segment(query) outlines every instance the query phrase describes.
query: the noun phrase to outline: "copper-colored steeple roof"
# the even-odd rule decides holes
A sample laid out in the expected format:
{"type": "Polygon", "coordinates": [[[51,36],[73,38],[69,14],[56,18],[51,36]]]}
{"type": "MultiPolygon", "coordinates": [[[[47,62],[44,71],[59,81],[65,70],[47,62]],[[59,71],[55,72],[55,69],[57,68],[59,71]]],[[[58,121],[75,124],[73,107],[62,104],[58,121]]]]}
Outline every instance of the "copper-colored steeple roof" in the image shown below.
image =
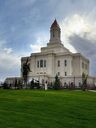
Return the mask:
{"type": "Polygon", "coordinates": [[[58,24],[56,19],[55,19],[51,26],[51,28],[55,27],[59,27],[60,28],[58,24]]]}

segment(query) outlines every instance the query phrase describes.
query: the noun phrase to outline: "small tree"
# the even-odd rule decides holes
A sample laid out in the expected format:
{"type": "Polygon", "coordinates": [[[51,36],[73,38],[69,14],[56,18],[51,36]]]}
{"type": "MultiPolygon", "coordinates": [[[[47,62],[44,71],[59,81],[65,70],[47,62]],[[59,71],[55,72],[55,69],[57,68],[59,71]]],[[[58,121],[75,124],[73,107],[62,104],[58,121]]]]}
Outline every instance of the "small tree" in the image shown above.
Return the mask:
{"type": "Polygon", "coordinates": [[[82,90],[85,91],[87,87],[87,81],[88,75],[87,75],[84,73],[82,73],[82,90]]]}
{"type": "Polygon", "coordinates": [[[59,90],[60,88],[60,83],[61,85],[60,80],[60,78],[59,80],[58,75],[55,76],[54,88],[55,90],[59,90]]]}
{"type": "Polygon", "coordinates": [[[8,83],[4,82],[3,85],[3,89],[10,89],[10,86],[9,88],[8,83]]]}
{"type": "Polygon", "coordinates": [[[22,80],[18,80],[17,88],[20,89],[22,89],[22,80]]]}

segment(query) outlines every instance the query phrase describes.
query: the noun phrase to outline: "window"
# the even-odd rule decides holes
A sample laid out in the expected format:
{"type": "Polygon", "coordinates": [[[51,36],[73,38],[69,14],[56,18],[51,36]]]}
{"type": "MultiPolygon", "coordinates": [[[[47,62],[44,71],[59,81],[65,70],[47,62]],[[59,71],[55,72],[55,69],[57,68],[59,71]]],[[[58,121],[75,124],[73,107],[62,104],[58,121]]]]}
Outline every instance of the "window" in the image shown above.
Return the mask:
{"type": "Polygon", "coordinates": [[[43,60],[40,60],[40,67],[43,67],[43,60]]]}
{"type": "Polygon", "coordinates": [[[46,60],[44,60],[44,67],[46,67],[46,60]]]}
{"type": "Polygon", "coordinates": [[[67,65],[67,60],[64,60],[64,64],[66,68],[67,65]]]}
{"type": "Polygon", "coordinates": [[[58,67],[60,67],[60,61],[58,59],[58,67]]]}
{"type": "Polygon", "coordinates": [[[65,76],[67,76],[67,72],[65,72],[65,76]]]}
{"type": "Polygon", "coordinates": [[[60,72],[58,72],[58,76],[60,76],[60,72]]]}
{"type": "Polygon", "coordinates": [[[37,68],[39,68],[39,61],[37,61],[37,68]]]}

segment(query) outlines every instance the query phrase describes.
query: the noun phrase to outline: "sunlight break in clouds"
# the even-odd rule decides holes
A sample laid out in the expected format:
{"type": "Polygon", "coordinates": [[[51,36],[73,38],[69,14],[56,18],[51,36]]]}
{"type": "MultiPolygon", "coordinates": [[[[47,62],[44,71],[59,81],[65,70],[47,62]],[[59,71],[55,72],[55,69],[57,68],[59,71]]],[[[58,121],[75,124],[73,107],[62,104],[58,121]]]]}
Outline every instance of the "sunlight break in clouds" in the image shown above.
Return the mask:
{"type": "Polygon", "coordinates": [[[96,33],[96,23],[94,22],[92,22],[88,21],[87,17],[85,16],[81,16],[77,14],[74,14],[73,16],[65,18],[61,23],[62,35],[62,39],[64,40],[69,38],[67,37],[69,37],[75,34],[80,36],[81,37],[95,39],[96,33]],[[86,35],[90,35],[87,37],[83,37],[86,35]]]}
{"type": "Polygon", "coordinates": [[[62,36],[62,40],[67,48],[69,48],[72,52],[76,52],[75,48],[70,44],[69,36],[70,37],[74,36],[74,34],[75,34],[83,38],[90,40],[96,40],[96,23],[94,22],[95,23],[88,21],[88,17],[79,15],[80,14],[73,14],[75,15],[66,18],[61,22],[60,27],[61,25],[62,36]]]}
{"type": "Polygon", "coordinates": [[[91,27],[89,23],[86,21],[84,17],[77,14],[73,15],[72,17],[68,18],[65,19],[65,24],[67,21],[67,33],[65,33],[69,35],[68,36],[72,34],[73,33],[77,34],[78,35],[83,33],[81,32],[85,33],[83,32],[90,32],[91,27]]]}

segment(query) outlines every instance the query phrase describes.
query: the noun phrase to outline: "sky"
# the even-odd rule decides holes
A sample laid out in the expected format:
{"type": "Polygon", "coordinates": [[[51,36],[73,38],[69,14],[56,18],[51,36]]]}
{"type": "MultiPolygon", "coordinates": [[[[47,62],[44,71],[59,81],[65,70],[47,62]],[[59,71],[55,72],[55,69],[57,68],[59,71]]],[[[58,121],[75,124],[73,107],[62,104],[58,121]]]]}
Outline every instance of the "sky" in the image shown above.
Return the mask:
{"type": "Polygon", "coordinates": [[[2,81],[7,77],[21,76],[20,75],[20,71],[21,57],[26,56],[30,56],[30,54],[35,52],[39,52],[41,47],[46,45],[49,41],[50,33],[50,27],[55,18],[57,19],[59,25],[60,25],[62,36],[61,34],[61,39],[64,46],[74,53],[79,52],[90,60],[90,75],[95,76],[96,76],[96,0],[0,0],[0,81],[2,81]]]}

